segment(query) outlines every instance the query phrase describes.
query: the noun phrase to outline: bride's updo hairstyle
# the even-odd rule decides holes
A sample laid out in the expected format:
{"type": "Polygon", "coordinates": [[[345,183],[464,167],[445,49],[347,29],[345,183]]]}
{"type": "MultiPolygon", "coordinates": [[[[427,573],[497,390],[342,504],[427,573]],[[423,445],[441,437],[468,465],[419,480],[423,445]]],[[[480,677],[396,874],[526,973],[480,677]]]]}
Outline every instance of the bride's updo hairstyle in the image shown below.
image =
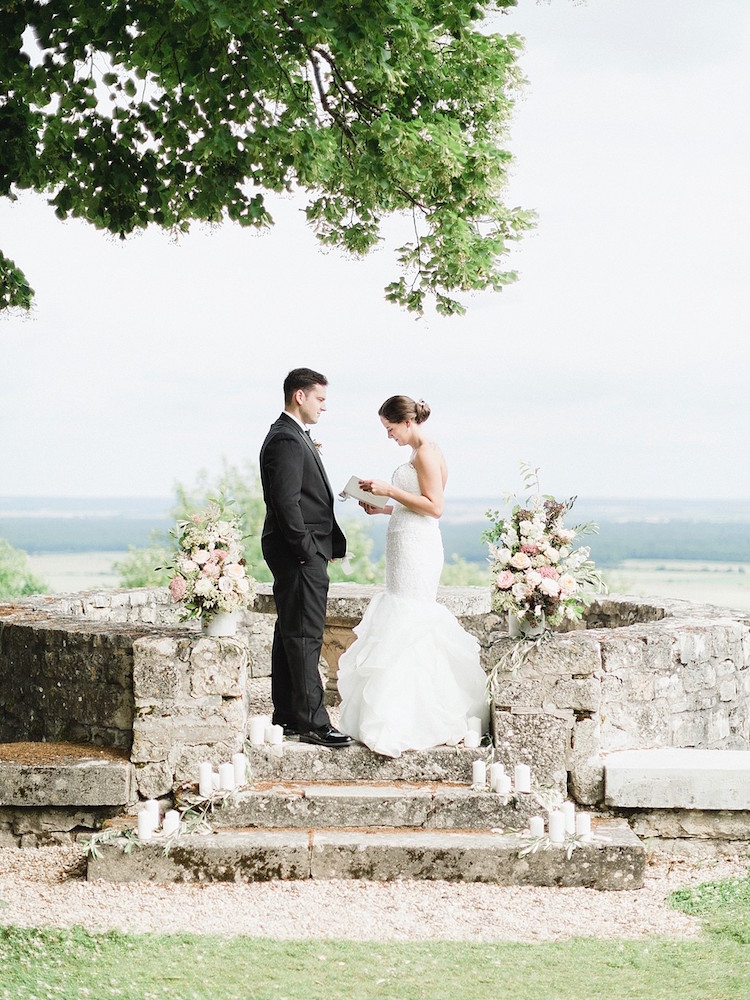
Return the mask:
{"type": "Polygon", "coordinates": [[[378,415],[394,425],[410,421],[420,424],[427,420],[431,411],[429,405],[422,400],[416,401],[406,395],[397,395],[388,398],[380,407],[378,415]]]}

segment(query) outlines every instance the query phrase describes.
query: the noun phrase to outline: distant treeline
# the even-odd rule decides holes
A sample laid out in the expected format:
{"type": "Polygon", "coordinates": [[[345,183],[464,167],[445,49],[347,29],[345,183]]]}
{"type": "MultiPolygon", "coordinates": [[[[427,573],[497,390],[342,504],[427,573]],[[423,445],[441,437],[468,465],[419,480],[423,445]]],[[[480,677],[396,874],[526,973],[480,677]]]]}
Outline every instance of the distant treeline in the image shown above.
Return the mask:
{"type": "MultiPolygon", "coordinates": [[[[640,558],[647,559],[750,562],[750,523],[722,523],[679,521],[671,521],[663,523],[637,522],[600,522],[599,534],[583,536],[579,543],[590,546],[592,559],[600,566],[611,566],[628,559],[640,558]]],[[[471,562],[483,562],[487,555],[487,547],[480,539],[487,522],[469,522],[461,524],[443,523],[441,528],[446,556],[450,558],[455,554],[471,562]]],[[[384,549],[384,530],[377,531],[373,557],[377,558],[384,549]]]]}
{"type": "Polygon", "coordinates": [[[29,518],[17,517],[0,520],[0,536],[6,539],[13,547],[21,549],[31,554],[41,553],[111,551],[127,551],[129,546],[144,547],[149,544],[151,531],[167,532],[173,526],[173,522],[167,519],[113,517],[29,518]]]}
{"type": "MultiPolygon", "coordinates": [[[[582,544],[590,545],[592,558],[601,566],[614,565],[627,559],[640,558],[647,559],[750,562],[750,523],[670,520],[662,523],[637,521],[621,522],[600,522],[600,534],[583,537],[582,544]]],[[[144,547],[149,545],[151,531],[167,532],[173,523],[167,519],[145,519],[117,517],[31,518],[0,518],[0,534],[13,546],[33,554],[43,552],[126,551],[129,546],[144,547]]],[[[470,562],[484,563],[487,553],[486,545],[480,539],[488,521],[474,521],[463,523],[444,522],[441,527],[446,555],[449,559],[456,555],[470,562]]],[[[377,559],[384,553],[386,518],[372,518],[368,524],[374,540],[373,559],[377,559]]]]}

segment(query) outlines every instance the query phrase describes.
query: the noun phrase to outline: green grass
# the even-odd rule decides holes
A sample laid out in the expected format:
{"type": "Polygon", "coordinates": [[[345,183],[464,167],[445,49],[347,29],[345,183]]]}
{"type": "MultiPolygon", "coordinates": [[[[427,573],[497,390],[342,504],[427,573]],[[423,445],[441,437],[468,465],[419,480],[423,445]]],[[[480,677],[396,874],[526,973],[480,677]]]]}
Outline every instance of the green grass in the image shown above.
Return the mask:
{"type": "Polygon", "coordinates": [[[700,918],[705,932],[718,937],[745,945],[750,945],[750,877],[746,877],[706,883],[693,888],[677,890],[668,899],[672,906],[689,914],[700,918]]]}
{"type": "Polygon", "coordinates": [[[162,935],[90,934],[80,929],[52,930],[0,928],[0,997],[16,1000],[119,997],[128,1000],[320,1000],[396,1000],[598,1000],[602,997],[645,1000],[731,1000],[750,995],[750,949],[727,936],[699,942],[674,942],[656,939],[644,943],[581,939],[536,945],[507,943],[487,944],[441,942],[404,944],[303,941],[288,942],[259,939],[162,935]]]}

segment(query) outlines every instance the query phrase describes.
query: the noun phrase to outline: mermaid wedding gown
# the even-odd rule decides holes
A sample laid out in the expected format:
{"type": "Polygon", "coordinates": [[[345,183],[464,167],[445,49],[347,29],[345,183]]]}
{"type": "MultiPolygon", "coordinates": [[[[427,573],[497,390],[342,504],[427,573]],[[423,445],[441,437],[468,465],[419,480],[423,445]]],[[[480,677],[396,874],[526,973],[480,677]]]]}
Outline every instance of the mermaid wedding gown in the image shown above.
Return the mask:
{"type": "MultiPolygon", "coordinates": [[[[479,716],[486,729],[489,713],[485,675],[480,665],[478,644],[447,609],[435,601],[444,559],[438,519],[413,512],[395,502],[386,534],[386,590],[374,596],[355,631],[357,639],[339,659],[338,684],[341,697],[340,728],[377,753],[397,758],[406,749],[418,750],[443,744],[456,745],[466,734],[468,717],[479,716]]],[[[401,489],[420,495],[417,472],[409,462],[396,469],[392,482],[401,489]]]]}

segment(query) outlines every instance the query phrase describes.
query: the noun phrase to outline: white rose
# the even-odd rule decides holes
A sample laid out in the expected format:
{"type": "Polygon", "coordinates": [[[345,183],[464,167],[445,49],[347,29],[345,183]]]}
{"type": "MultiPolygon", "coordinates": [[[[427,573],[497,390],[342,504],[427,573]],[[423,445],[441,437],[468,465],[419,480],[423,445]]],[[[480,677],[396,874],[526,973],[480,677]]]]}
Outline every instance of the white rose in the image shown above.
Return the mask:
{"type": "Polygon", "coordinates": [[[190,559],[180,559],[178,565],[178,567],[181,574],[187,576],[193,573],[198,572],[199,568],[198,564],[194,561],[190,559]]]}
{"type": "Polygon", "coordinates": [[[193,561],[199,565],[203,565],[209,558],[209,552],[205,549],[197,549],[193,554],[193,561]]]}
{"type": "Polygon", "coordinates": [[[224,576],[219,579],[218,584],[219,590],[224,594],[228,594],[233,592],[234,586],[232,581],[225,576],[224,576]]]}
{"type": "Polygon", "coordinates": [[[525,577],[526,581],[532,588],[537,587],[540,583],[542,579],[541,574],[537,570],[533,569],[526,570],[525,577]]]}
{"type": "Polygon", "coordinates": [[[560,593],[560,583],[556,580],[546,577],[542,579],[540,586],[540,590],[545,594],[552,597],[557,597],[560,593]]]}
{"type": "Polygon", "coordinates": [[[245,567],[237,563],[230,563],[224,566],[224,574],[231,579],[236,581],[246,576],[245,567]]]}
{"type": "Polygon", "coordinates": [[[519,531],[522,536],[527,536],[532,532],[533,528],[532,522],[528,520],[525,520],[520,523],[519,527],[519,531]]]}
{"type": "Polygon", "coordinates": [[[511,589],[511,593],[516,600],[521,601],[525,600],[529,593],[529,588],[524,583],[519,581],[520,582],[515,583],[511,589]]]}
{"type": "Polygon", "coordinates": [[[570,573],[566,573],[559,579],[560,590],[563,595],[567,596],[575,592],[578,587],[578,585],[575,579],[570,573]]]}
{"type": "Polygon", "coordinates": [[[531,559],[525,552],[517,552],[510,558],[510,565],[517,569],[525,570],[531,566],[531,559]]]}
{"type": "Polygon", "coordinates": [[[507,548],[502,548],[497,550],[496,557],[497,561],[501,566],[505,566],[509,564],[511,560],[512,554],[511,550],[507,548]]]}
{"type": "Polygon", "coordinates": [[[545,551],[545,555],[548,560],[552,564],[557,564],[560,560],[560,552],[553,547],[548,547],[545,551]]]}
{"type": "Polygon", "coordinates": [[[214,593],[214,583],[210,578],[202,577],[195,582],[195,595],[201,597],[207,597],[214,593]]]}

